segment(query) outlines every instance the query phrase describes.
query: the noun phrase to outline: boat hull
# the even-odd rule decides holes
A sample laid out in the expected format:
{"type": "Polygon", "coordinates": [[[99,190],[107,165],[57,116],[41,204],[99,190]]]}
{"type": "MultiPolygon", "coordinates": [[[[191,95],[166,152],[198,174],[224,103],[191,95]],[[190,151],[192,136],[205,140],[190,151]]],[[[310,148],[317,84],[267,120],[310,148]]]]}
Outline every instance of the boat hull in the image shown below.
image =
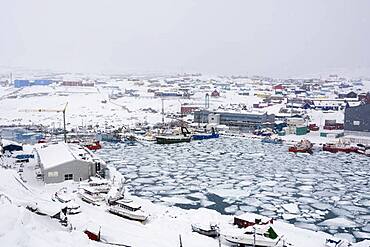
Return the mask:
{"type": "Polygon", "coordinates": [[[143,213],[136,213],[126,210],[124,210],[120,208],[114,207],[116,206],[111,206],[108,210],[110,213],[126,218],[139,221],[145,221],[148,217],[149,216],[143,213]]]}
{"type": "Polygon", "coordinates": [[[219,134],[213,133],[215,134],[194,134],[192,137],[193,140],[201,140],[210,139],[219,138],[219,134]]]}
{"type": "Polygon", "coordinates": [[[181,137],[176,137],[170,136],[172,137],[161,136],[157,136],[156,138],[156,142],[159,144],[172,144],[176,143],[189,142],[191,141],[191,137],[185,137],[179,136],[181,137]]]}
{"type": "Polygon", "coordinates": [[[355,152],[353,153],[358,153],[358,148],[354,147],[339,147],[328,145],[324,145],[323,147],[323,151],[327,151],[332,153],[343,152],[348,153],[355,152]]]}

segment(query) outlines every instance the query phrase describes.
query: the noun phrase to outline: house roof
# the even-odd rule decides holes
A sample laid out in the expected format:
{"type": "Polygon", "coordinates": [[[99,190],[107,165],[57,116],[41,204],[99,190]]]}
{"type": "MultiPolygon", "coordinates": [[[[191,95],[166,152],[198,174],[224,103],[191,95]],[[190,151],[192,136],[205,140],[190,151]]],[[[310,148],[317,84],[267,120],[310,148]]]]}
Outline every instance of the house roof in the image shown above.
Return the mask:
{"type": "Polygon", "coordinates": [[[49,169],[60,165],[71,161],[76,160],[76,158],[71,151],[67,144],[65,143],[59,142],[61,143],[49,145],[45,147],[42,147],[39,149],[37,151],[39,155],[41,163],[44,169],[49,169]]]}

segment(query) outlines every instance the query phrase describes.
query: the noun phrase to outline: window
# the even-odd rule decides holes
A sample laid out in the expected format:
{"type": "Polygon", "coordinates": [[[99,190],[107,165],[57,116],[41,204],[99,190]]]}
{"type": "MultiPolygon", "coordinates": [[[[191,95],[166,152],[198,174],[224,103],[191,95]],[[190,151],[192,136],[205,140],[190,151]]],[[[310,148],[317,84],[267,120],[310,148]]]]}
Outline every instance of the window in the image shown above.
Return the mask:
{"type": "Polygon", "coordinates": [[[52,172],[48,172],[48,177],[58,177],[58,172],[56,171],[52,172]]]}
{"type": "Polygon", "coordinates": [[[65,174],[64,176],[65,180],[73,180],[73,174],[65,174]]]}

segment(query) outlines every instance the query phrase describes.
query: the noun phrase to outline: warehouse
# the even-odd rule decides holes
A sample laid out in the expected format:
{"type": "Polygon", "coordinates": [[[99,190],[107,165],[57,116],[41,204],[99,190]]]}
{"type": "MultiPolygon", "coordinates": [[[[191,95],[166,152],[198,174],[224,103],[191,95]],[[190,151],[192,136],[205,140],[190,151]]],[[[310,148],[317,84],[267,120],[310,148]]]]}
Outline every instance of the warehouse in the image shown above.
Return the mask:
{"type": "Polygon", "coordinates": [[[344,130],[346,135],[370,136],[370,104],[363,104],[358,106],[352,107],[347,107],[345,110],[344,130]]]}
{"type": "Polygon", "coordinates": [[[93,153],[78,145],[74,144],[59,143],[45,146],[37,149],[38,159],[43,177],[45,183],[58,183],[67,180],[82,181],[98,174],[105,175],[101,173],[105,170],[105,163],[95,157],[93,153]]]}
{"type": "Polygon", "coordinates": [[[200,110],[194,112],[194,122],[199,123],[213,123],[230,126],[234,126],[253,129],[263,127],[269,127],[274,126],[275,120],[275,115],[271,114],[255,112],[251,113],[251,112],[231,112],[216,111],[200,110]],[[213,116],[216,117],[217,121],[213,120],[213,116]]]}

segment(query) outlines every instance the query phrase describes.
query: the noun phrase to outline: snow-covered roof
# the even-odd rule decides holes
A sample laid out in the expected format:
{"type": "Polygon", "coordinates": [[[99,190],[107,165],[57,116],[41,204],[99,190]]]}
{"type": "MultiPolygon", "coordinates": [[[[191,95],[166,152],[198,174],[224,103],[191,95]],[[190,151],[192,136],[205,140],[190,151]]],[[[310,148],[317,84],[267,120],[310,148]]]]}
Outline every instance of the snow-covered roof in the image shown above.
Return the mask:
{"type": "Polygon", "coordinates": [[[55,167],[61,164],[63,164],[77,159],[75,157],[66,143],[60,142],[61,143],[49,145],[45,147],[38,149],[37,151],[39,155],[41,163],[44,169],[47,169],[55,167]]]}

